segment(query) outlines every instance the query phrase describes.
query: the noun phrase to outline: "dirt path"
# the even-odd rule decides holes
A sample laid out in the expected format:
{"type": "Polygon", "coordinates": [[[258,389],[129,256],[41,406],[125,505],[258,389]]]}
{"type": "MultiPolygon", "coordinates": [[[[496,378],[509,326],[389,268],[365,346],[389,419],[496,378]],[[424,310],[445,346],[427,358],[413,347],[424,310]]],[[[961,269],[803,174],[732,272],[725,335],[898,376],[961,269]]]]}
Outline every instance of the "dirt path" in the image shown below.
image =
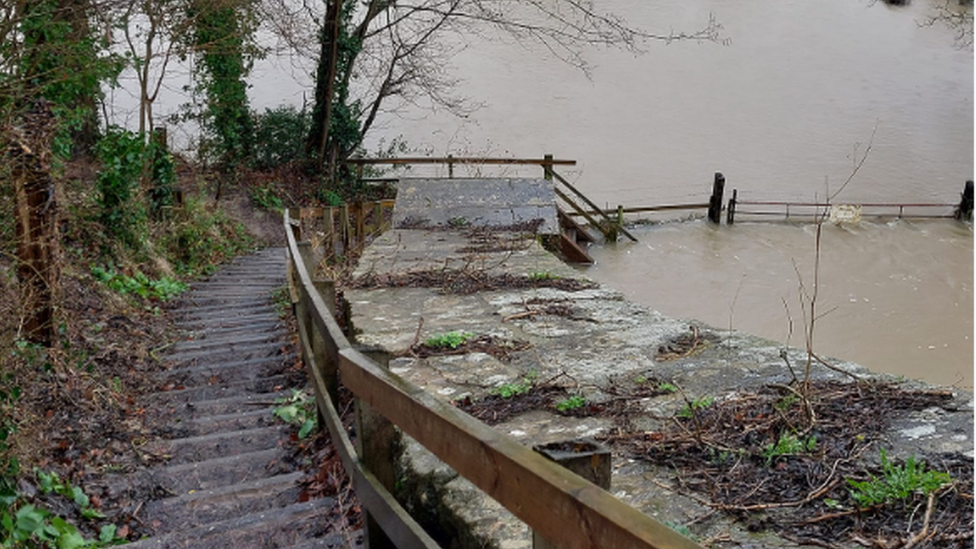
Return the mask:
{"type": "Polygon", "coordinates": [[[287,444],[291,434],[288,426],[274,420],[275,400],[302,386],[305,378],[296,366],[295,352],[272,301],[272,291],[285,284],[285,250],[273,247],[237,260],[206,281],[195,284],[177,314],[179,327],[186,331],[186,338],[172,346],[164,358],[169,368],[160,380],[166,391],[148,395],[146,406],[162,414],[167,438],[137,448],[148,467],[128,476],[116,486],[134,500],[146,502],[132,515],[156,534],[127,546],[135,548],[315,548],[348,547],[358,543],[358,532],[344,532],[334,521],[336,498],[308,499],[298,482],[304,475],[287,444]]]}

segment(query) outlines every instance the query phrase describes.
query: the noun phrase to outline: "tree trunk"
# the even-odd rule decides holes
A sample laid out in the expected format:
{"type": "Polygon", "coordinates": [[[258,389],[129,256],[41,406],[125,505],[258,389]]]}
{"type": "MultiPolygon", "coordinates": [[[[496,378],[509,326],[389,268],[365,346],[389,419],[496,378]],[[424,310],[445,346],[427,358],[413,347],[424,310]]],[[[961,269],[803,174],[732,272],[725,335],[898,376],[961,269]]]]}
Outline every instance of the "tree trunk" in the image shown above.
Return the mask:
{"type": "Polygon", "coordinates": [[[29,342],[51,347],[55,340],[55,312],[57,308],[60,274],[58,269],[57,206],[54,183],[50,172],[51,158],[51,144],[57,125],[49,103],[41,98],[22,117],[21,126],[11,129],[7,155],[13,177],[15,193],[16,231],[18,246],[18,263],[17,274],[21,292],[22,330],[24,336],[29,342]]]}
{"type": "Polygon", "coordinates": [[[321,173],[328,156],[328,138],[330,126],[337,66],[339,26],[339,18],[341,10],[341,0],[329,0],[327,7],[326,18],[320,34],[321,51],[317,69],[315,103],[312,124],[307,145],[307,153],[317,158],[317,167],[321,173]]]}

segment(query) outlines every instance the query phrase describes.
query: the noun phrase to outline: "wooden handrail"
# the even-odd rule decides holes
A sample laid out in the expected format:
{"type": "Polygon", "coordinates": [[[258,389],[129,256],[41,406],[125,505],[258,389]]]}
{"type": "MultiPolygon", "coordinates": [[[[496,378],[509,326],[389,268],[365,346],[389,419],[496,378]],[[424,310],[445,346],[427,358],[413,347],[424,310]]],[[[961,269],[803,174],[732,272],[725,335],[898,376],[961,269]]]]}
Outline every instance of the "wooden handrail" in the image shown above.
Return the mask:
{"type": "Polygon", "coordinates": [[[316,387],[316,398],[347,471],[354,481],[363,503],[387,535],[396,543],[406,547],[430,547],[429,540],[382,486],[363,469],[338,418],[327,387],[328,380],[337,366],[347,388],[409,435],[547,539],[565,549],[629,548],[658,549],[700,549],[700,546],[617,499],[604,490],[537,454],[511,437],[493,429],[383,368],[351,347],[336,323],[314,285],[292,230],[289,213],[286,209],[284,220],[289,252],[290,283],[298,286],[300,334],[306,359],[311,359],[311,374],[316,387]],[[317,337],[324,340],[326,364],[316,364],[313,343],[317,337]]]}
{"type": "Polygon", "coordinates": [[[346,164],[363,165],[384,165],[443,164],[469,164],[492,165],[565,165],[572,166],[576,165],[576,160],[558,159],[527,159],[505,158],[457,157],[410,157],[388,158],[353,158],[345,160],[346,164]]]}
{"type": "Polygon", "coordinates": [[[562,184],[606,220],[611,225],[616,225],[618,230],[634,242],[637,242],[637,239],[615,220],[609,217],[606,213],[559,174],[553,170],[548,171],[562,184]]]}

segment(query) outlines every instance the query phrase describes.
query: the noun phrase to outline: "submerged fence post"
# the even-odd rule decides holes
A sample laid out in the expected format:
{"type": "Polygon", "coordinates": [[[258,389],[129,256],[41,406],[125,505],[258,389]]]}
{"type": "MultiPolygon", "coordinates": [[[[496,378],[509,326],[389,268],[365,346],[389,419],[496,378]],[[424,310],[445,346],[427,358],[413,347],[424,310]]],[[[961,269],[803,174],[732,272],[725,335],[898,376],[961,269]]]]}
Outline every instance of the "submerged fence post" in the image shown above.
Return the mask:
{"type": "Polygon", "coordinates": [[[553,158],[554,158],[552,154],[545,154],[544,157],[543,169],[544,171],[544,179],[551,181],[553,178],[552,171],[553,173],[553,166],[552,162],[553,158]]]}
{"type": "Polygon", "coordinates": [[[967,180],[965,185],[961,200],[957,207],[954,215],[955,219],[962,221],[965,220],[972,221],[973,217],[974,195],[974,184],[973,180],[967,180]]]}
{"type": "MultiPolygon", "coordinates": [[[[610,490],[612,473],[611,464],[611,455],[609,449],[590,439],[581,439],[535,446],[532,449],[548,459],[557,463],[572,472],[606,490],[610,490]]],[[[557,549],[556,545],[549,542],[533,531],[533,549],[557,549]]]]}
{"type": "Polygon", "coordinates": [[[733,189],[732,196],[729,201],[727,211],[727,225],[734,225],[734,218],[737,201],[737,189],[733,189]]]}
{"type": "Polygon", "coordinates": [[[453,160],[454,158],[452,154],[447,155],[448,173],[448,177],[453,179],[454,175],[454,162],[453,160]]]}
{"type": "Polygon", "coordinates": [[[725,178],[723,174],[716,171],[713,185],[713,189],[709,204],[708,218],[712,223],[720,224],[721,220],[721,213],[725,182],[725,178]]]}

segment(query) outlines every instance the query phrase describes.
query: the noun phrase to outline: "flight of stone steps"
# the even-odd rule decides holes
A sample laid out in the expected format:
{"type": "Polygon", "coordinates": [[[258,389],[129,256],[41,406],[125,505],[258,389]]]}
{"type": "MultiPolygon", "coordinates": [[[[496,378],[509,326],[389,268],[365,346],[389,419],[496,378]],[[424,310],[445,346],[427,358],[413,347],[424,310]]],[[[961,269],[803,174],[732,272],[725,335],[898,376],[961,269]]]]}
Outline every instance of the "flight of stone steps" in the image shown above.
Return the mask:
{"type": "Polygon", "coordinates": [[[194,284],[177,313],[178,325],[188,336],[171,347],[164,359],[171,369],[162,374],[161,385],[168,390],[151,395],[147,404],[169,413],[166,440],[141,447],[142,455],[155,456],[160,462],[134,475],[129,486],[140,485],[148,500],[137,515],[139,520],[156,528],[156,536],[127,545],[131,548],[281,548],[298,549],[356,547],[361,543],[359,532],[344,532],[334,524],[332,497],[299,502],[301,471],[286,446],[289,428],[273,418],[276,398],[289,396],[292,388],[299,388],[304,376],[295,369],[295,352],[273,303],[272,292],[285,284],[285,249],[266,249],[228,264],[208,280],[194,284]]]}

